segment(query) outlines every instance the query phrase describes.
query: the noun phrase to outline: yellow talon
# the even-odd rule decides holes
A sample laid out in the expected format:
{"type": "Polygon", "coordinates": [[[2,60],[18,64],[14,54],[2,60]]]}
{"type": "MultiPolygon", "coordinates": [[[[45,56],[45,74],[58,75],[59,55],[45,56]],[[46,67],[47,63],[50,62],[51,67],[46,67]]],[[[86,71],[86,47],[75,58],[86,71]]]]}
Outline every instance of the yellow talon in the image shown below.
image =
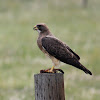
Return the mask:
{"type": "Polygon", "coordinates": [[[50,69],[50,72],[53,72],[54,66],[50,69]]]}
{"type": "Polygon", "coordinates": [[[43,70],[40,71],[40,73],[44,73],[42,72],[49,73],[55,73],[54,69],[54,65],[51,69],[43,70]]]}

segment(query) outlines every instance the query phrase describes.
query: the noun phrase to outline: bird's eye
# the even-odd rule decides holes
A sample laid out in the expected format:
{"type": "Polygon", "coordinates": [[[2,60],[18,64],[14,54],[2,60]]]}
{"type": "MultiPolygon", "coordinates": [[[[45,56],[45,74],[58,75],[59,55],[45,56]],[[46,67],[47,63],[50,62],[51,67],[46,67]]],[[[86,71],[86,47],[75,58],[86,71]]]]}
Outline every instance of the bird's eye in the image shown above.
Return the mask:
{"type": "Polygon", "coordinates": [[[39,29],[41,26],[42,25],[38,25],[39,29]]]}

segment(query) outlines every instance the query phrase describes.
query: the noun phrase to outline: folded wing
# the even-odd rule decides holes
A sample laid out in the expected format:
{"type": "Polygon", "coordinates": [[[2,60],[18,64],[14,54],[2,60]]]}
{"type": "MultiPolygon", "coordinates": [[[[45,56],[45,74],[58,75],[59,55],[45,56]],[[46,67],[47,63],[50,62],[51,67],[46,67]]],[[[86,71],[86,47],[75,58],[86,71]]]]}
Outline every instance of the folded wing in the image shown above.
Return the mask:
{"type": "Polygon", "coordinates": [[[67,63],[67,60],[70,59],[74,59],[79,60],[80,58],[76,53],[72,51],[69,47],[59,40],[57,38],[53,37],[44,37],[42,40],[42,45],[48,53],[52,56],[53,56],[59,60],[65,63],[67,63]]]}

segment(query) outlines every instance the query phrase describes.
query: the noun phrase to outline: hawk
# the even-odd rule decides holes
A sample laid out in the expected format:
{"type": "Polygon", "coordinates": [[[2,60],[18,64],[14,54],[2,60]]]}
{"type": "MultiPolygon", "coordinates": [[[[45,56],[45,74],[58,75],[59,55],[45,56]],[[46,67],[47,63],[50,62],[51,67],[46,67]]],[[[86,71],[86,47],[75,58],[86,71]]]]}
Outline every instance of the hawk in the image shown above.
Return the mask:
{"type": "Polygon", "coordinates": [[[83,71],[87,74],[93,75],[92,74],[92,73],[79,62],[80,58],[75,52],[70,49],[70,47],[63,42],[61,41],[52,34],[49,29],[46,25],[45,23],[42,23],[35,25],[33,29],[37,31],[39,34],[37,41],[37,44],[41,51],[52,60],[53,64],[53,67],[51,69],[47,70],[44,70],[51,73],[54,73],[54,67],[58,67],[60,64],[60,62],[62,62],[73,66],[83,71]]]}

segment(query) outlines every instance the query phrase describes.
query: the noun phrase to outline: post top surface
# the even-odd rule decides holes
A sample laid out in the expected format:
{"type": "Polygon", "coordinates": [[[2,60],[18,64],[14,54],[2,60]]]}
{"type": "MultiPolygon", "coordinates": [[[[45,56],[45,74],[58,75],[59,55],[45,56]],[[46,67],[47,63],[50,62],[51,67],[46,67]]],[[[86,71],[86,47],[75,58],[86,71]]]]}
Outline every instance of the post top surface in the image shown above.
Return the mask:
{"type": "Polygon", "coordinates": [[[45,76],[54,76],[59,75],[63,75],[63,73],[41,73],[37,74],[34,74],[34,76],[38,76],[36,75],[42,76],[40,75],[45,76]]]}

